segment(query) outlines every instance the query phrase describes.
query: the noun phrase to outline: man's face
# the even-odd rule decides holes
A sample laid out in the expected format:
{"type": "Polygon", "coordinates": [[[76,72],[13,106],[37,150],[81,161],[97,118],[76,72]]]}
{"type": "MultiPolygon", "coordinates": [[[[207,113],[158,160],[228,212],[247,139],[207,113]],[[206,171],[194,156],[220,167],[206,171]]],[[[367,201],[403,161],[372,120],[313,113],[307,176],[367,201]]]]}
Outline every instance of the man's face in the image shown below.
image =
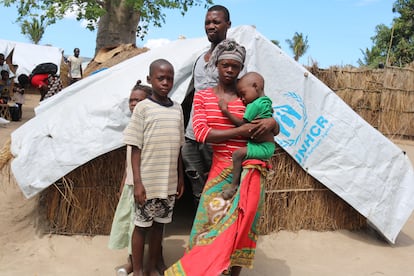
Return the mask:
{"type": "Polygon", "coordinates": [[[221,11],[209,11],[211,12],[207,12],[205,19],[205,30],[208,40],[212,43],[218,44],[219,43],[225,39],[226,39],[227,31],[230,27],[231,26],[231,22],[226,20],[224,13],[221,11]]]}

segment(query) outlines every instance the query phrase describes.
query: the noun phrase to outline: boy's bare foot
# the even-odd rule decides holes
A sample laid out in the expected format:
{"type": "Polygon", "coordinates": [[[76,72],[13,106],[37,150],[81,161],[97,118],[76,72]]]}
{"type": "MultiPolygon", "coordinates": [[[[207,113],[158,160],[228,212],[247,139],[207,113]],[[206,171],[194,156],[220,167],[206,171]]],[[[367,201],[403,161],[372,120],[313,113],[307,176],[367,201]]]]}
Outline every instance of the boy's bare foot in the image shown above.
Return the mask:
{"type": "Polygon", "coordinates": [[[222,192],[222,196],[224,200],[226,200],[231,199],[236,193],[238,188],[239,187],[233,184],[230,184],[232,185],[228,188],[223,190],[222,192]]]}

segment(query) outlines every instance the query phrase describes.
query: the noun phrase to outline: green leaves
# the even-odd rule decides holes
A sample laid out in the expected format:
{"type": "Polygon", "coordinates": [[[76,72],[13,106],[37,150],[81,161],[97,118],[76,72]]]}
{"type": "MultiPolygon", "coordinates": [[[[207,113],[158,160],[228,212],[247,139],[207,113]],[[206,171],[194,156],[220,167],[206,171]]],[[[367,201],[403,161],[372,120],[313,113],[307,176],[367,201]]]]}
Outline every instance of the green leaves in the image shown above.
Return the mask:
{"type": "Polygon", "coordinates": [[[308,37],[303,35],[302,33],[295,32],[295,33],[292,39],[286,39],[286,42],[294,53],[294,57],[295,61],[298,61],[300,57],[304,55],[304,53],[308,50],[309,46],[308,41],[308,37]]]}
{"type": "Polygon", "coordinates": [[[359,61],[361,65],[365,65],[371,67],[376,67],[380,63],[393,66],[403,66],[414,61],[414,0],[398,0],[393,4],[392,11],[400,15],[394,18],[391,27],[388,27],[382,24],[376,26],[376,34],[371,39],[375,45],[370,50],[366,49],[364,56],[364,61],[359,61]]]}

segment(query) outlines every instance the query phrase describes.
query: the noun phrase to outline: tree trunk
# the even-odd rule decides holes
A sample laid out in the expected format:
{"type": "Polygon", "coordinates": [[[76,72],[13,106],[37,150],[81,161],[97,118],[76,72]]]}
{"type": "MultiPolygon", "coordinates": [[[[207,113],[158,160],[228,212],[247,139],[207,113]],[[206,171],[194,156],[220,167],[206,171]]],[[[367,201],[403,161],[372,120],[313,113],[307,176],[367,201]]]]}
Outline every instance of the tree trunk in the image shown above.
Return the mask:
{"type": "Polygon", "coordinates": [[[107,0],[104,5],[105,5],[106,14],[101,17],[98,23],[98,28],[97,33],[95,55],[101,48],[117,46],[121,44],[130,44],[128,43],[136,44],[136,38],[137,28],[140,18],[140,13],[136,11],[131,7],[126,4],[127,0],[107,0]]]}

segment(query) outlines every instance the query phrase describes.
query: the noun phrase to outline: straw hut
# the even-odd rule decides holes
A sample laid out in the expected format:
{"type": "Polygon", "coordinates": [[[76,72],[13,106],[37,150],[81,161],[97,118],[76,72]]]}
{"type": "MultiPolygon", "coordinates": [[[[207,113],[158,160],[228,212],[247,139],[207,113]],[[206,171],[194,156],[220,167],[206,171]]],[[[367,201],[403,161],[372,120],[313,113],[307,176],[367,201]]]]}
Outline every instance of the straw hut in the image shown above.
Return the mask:
{"type": "MultiPolygon", "coordinates": [[[[282,149],[279,147],[271,162],[273,168],[267,179],[264,210],[260,223],[259,229],[262,234],[283,230],[296,231],[302,229],[321,231],[327,231],[341,229],[357,230],[366,226],[365,218],[343,200],[307,173],[282,149]]],[[[46,210],[45,212],[50,225],[50,232],[65,234],[108,234],[110,230],[112,219],[117,203],[117,195],[124,168],[125,149],[121,148],[110,152],[97,158],[74,170],[59,181],[42,192],[41,201],[46,210]]],[[[116,64],[123,60],[140,53],[135,47],[123,46],[121,48],[111,49],[91,62],[85,72],[90,73],[116,64]]]]}
{"type": "MultiPolygon", "coordinates": [[[[261,234],[282,230],[296,231],[302,229],[321,231],[341,229],[355,230],[366,226],[365,218],[340,198],[315,179],[309,175],[285,152],[280,147],[271,161],[273,168],[267,179],[266,190],[265,208],[260,225],[261,234]]],[[[50,227],[50,232],[66,234],[108,234],[117,201],[117,193],[124,169],[125,149],[120,148],[98,157],[77,168],[63,177],[53,185],[42,192],[41,198],[42,204],[45,208],[50,227]]],[[[397,108],[404,108],[403,112],[409,113],[409,107],[403,104],[408,101],[413,89],[399,84],[398,88],[394,88],[396,76],[392,75],[407,74],[403,77],[413,78],[412,71],[399,71],[393,68],[388,73],[365,70],[343,70],[339,68],[334,68],[329,71],[319,70],[313,73],[333,90],[358,113],[376,128],[381,131],[390,131],[391,135],[401,135],[401,137],[412,137],[413,129],[409,124],[404,130],[393,128],[397,124],[384,123],[380,113],[389,111],[396,112],[397,108]],[[389,95],[382,100],[381,93],[388,91],[401,91],[401,105],[396,105],[394,95],[389,95]],[[385,83],[382,78],[390,80],[385,83]]],[[[128,50],[112,51],[113,55],[99,65],[91,63],[89,72],[94,72],[100,69],[109,67],[120,62],[120,57],[129,56],[128,50]]]]}
{"type": "MultiPolygon", "coordinates": [[[[271,160],[272,169],[267,178],[264,210],[260,223],[260,231],[264,234],[282,230],[295,231],[303,229],[319,231],[328,231],[341,229],[356,230],[366,228],[366,219],[348,204],[303,170],[280,146],[271,160]]],[[[120,148],[93,160],[64,177],[62,181],[47,189],[42,195],[42,199],[47,209],[46,213],[52,232],[63,233],[108,234],[117,201],[116,195],[124,166],[124,148],[120,148]]],[[[388,137],[414,140],[414,124],[412,119],[414,95],[414,71],[410,68],[398,68],[388,67],[384,69],[352,69],[333,67],[326,70],[318,69],[314,74],[333,90],[364,119],[388,137]]],[[[114,57],[108,61],[114,64],[118,63],[114,57]]],[[[94,70],[98,70],[99,66],[94,65],[94,70]]]]}

